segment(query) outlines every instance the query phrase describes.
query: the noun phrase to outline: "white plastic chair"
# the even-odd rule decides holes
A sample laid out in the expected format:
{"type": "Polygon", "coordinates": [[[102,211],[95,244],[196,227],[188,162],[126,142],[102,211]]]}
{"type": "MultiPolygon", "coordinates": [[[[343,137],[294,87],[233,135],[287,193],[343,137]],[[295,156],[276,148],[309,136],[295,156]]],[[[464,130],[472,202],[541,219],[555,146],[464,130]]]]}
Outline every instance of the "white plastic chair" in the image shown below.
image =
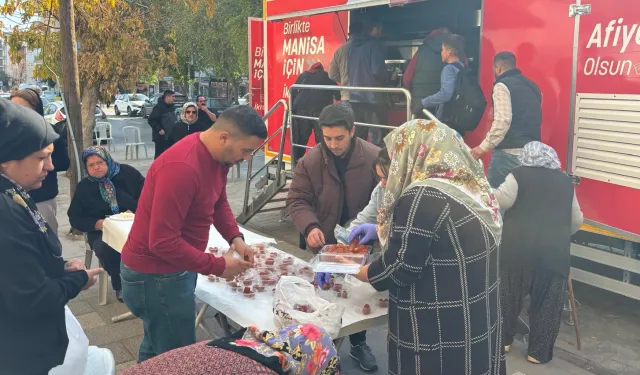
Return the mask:
{"type": "Polygon", "coordinates": [[[140,129],[136,127],[132,126],[125,126],[122,130],[124,134],[126,149],[125,150],[125,160],[128,160],[129,150],[131,147],[131,155],[133,160],[133,147],[135,147],[136,155],[135,155],[138,160],[138,151],[140,146],[143,146],[145,151],[145,158],[148,158],[148,153],[147,149],[146,144],[141,141],[140,129]]]}
{"type": "Polygon", "coordinates": [[[110,150],[112,146],[115,152],[115,145],[114,140],[112,136],[112,130],[110,122],[97,122],[95,127],[94,132],[96,139],[97,145],[101,145],[102,141],[106,141],[108,150],[110,150]]]}

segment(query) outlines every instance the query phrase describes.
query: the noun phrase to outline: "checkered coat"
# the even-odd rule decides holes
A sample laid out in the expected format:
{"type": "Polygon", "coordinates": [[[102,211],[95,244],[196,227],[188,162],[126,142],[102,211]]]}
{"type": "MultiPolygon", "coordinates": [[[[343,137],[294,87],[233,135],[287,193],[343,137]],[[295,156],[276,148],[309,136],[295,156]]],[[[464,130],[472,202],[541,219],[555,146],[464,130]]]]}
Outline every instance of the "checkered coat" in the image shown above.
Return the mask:
{"type": "Polygon", "coordinates": [[[501,318],[498,269],[498,244],[490,231],[470,209],[448,194],[433,187],[417,186],[406,191],[398,201],[394,214],[393,226],[387,250],[381,258],[370,265],[368,276],[373,287],[379,290],[389,290],[390,297],[389,314],[389,374],[497,375],[506,374],[501,337],[501,318]]]}

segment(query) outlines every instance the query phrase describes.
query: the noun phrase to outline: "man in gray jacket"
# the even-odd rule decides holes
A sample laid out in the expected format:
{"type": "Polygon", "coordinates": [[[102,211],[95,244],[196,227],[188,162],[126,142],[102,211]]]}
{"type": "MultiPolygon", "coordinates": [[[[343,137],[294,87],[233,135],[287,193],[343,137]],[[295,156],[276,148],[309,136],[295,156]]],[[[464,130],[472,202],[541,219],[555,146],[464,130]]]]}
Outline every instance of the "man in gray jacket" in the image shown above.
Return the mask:
{"type": "MultiPolygon", "coordinates": [[[[352,21],[349,27],[349,39],[341,46],[335,52],[330,64],[329,73],[329,78],[335,82],[339,82],[341,86],[348,86],[349,84],[347,65],[348,52],[351,42],[353,36],[361,33],[362,25],[359,21],[352,21]]],[[[341,91],[341,101],[348,101],[350,97],[349,91],[341,91]]]]}

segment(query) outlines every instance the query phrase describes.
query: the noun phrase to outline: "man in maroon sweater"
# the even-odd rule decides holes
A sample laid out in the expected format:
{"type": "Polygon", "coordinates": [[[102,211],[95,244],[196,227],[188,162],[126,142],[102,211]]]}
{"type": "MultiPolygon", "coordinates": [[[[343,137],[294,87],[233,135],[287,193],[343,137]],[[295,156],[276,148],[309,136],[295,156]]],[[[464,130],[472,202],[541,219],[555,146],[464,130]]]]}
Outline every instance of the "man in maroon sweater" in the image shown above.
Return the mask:
{"type": "Polygon", "coordinates": [[[140,197],[133,226],[122,252],[121,276],[123,287],[123,298],[132,313],[143,320],[144,337],[139,350],[139,362],[173,349],[195,343],[195,300],[194,295],[197,273],[231,277],[251,267],[253,262],[253,250],[246,245],[227,201],[226,185],[229,168],[251,156],[267,136],[267,129],[261,117],[250,106],[236,106],[224,111],[214,125],[206,131],[190,135],[174,145],[153,162],[147,174],[145,184],[140,197]],[[212,223],[240,257],[234,257],[232,250],[221,258],[205,252],[212,223]]]}

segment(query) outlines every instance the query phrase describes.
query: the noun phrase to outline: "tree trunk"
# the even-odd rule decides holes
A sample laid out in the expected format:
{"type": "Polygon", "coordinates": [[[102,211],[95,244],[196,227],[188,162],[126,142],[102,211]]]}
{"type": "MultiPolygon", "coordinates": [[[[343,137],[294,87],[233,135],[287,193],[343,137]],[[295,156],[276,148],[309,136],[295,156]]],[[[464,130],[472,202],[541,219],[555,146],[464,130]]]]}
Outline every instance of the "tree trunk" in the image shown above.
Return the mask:
{"type": "Polygon", "coordinates": [[[99,97],[99,93],[98,86],[92,84],[85,87],[82,93],[82,107],[81,111],[82,115],[83,141],[83,150],[93,144],[93,133],[96,120],[95,117],[95,110],[99,97]]]}
{"type": "MultiPolygon", "coordinates": [[[[74,8],[73,7],[73,0],[59,0],[59,16],[61,40],[61,62],[64,99],[67,109],[67,123],[73,132],[78,153],[82,150],[83,142],[83,136],[81,118],[79,79],[77,60],[74,8]]],[[[71,189],[70,194],[71,198],[75,193],[75,189],[77,182],[83,177],[77,175],[77,168],[76,166],[80,159],[80,155],[74,151],[73,145],[70,145],[70,154],[74,157],[70,158],[72,163],[69,176],[71,189]]]]}

